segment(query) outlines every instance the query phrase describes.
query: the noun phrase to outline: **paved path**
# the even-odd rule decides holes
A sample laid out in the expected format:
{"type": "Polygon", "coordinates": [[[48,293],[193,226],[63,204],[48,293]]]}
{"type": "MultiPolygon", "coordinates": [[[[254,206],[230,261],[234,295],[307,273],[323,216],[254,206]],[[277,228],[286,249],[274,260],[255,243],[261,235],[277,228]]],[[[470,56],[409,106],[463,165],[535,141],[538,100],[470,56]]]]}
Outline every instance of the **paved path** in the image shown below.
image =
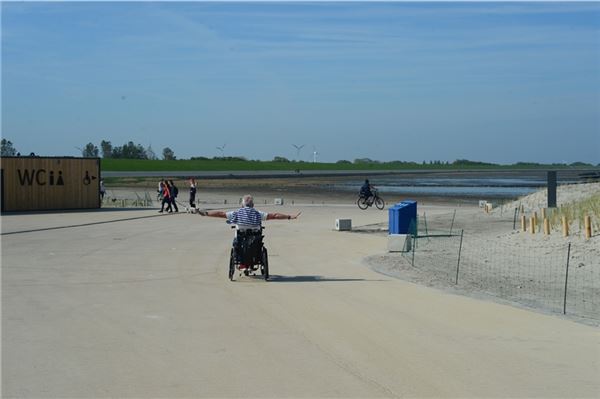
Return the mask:
{"type": "Polygon", "coordinates": [[[387,212],[330,206],[285,207],[264,208],[283,212],[304,211],[299,221],[269,221],[265,240],[270,251],[271,282],[245,277],[229,283],[226,270],[232,233],[222,220],[183,214],[159,215],[154,211],[110,211],[2,216],[2,397],[361,397],[600,397],[600,329],[503,305],[449,294],[379,275],[361,264],[362,257],[385,251],[385,237],[332,231],[336,218],[352,218],[354,226],[386,221],[387,212]]]}

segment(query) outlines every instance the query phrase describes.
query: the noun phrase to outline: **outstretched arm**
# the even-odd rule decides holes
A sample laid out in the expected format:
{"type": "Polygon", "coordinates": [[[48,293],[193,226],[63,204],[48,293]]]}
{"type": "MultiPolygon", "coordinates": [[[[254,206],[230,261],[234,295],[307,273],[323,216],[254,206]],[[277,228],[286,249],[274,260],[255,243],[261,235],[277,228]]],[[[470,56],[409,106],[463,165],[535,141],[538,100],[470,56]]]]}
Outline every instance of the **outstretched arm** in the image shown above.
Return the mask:
{"type": "Polygon", "coordinates": [[[295,215],[291,215],[279,213],[268,213],[267,216],[267,220],[271,220],[276,219],[282,220],[286,219],[288,220],[292,219],[296,219],[300,216],[301,212],[300,212],[295,215]]]}
{"type": "Polygon", "coordinates": [[[202,216],[216,217],[223,218],[227,218],[226,212],[217,210],[205,211],[207,210],[201,210],[197,212],[202,216]]]}

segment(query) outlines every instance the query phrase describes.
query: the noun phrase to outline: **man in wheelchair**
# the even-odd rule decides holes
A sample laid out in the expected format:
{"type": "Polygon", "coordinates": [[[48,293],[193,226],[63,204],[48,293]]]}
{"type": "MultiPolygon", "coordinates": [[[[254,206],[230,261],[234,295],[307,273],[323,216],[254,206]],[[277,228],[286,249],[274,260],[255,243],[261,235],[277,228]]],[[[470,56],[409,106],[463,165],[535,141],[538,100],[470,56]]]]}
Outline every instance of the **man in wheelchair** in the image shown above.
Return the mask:
{"type": "Polygon", "coordinates": [[[297,219],[301,213],[291,215],[280,213],[269,213],[256,210],[254,207],[253,197],[250,195],[245,195],[242,199],[242,208],[234,211],[230,211],[226,212],[217,210],[210,211],[202,210],[197,212],[201,215],[205,216],[225,218],[227,223],[236,226],[236,235],[233,242],[233,249],[232,254],[239,270],[245,270],[257,264],[261,263],[261,258],[263,250],[262,233],[262,222],[268,220],[286,220],[297,219]]]}

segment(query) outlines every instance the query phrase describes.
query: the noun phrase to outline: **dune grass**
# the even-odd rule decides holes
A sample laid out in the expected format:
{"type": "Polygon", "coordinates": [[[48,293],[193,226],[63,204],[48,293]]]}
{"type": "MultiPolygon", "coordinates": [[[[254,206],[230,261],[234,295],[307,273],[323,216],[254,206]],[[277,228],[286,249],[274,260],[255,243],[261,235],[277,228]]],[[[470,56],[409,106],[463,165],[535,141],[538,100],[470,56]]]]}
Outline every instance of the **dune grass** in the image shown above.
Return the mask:
{"type": "Polygon", "coordinates": [[[550,224],[553,228],[560,229],[562,225],[562,217],[566,217],[569,225],[569,230],[573,230],[574,227],[577,226],[577,231],[583,231],[584,227],[584,221],[586,216],[590,216],[592,225],[592,231],[596,233],[600,231],[600,193],[597,193],[587,198],[579,201],[571,202],[563,205],[549,212],[548,216],[550,224]]]}

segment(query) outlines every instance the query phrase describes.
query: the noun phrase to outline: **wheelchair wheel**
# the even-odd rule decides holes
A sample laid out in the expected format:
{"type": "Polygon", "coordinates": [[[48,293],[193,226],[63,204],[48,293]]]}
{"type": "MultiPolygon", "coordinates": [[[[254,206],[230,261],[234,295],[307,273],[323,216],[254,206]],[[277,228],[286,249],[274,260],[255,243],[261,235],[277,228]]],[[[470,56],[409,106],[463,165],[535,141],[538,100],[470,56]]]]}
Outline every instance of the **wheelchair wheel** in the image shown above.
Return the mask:
{"type": "Polygon", "coordinates": [[[263,276],[265,280],[269,280],[268,256],[267,250],[264,246],[262,249],[261,258],[261,273],[263,276]]]}
{"type": "Polygon", "coordinates": [[[385,203],[383,199],[379,197],[376,197],[375,200],[375,207],[376,205],[377,209],[382,210],[384,209],[385,203]]]}
{"type": "Polygon", "coordinates": [[[229,266],[229,277],[230,281],[233,281],[234,280],[235,270],[235,253],[233,248],[232,247],[231,252],[229,266]]]}
{"type": "Polygon", "coordinates": [[[363,210],[367,209],[369,206],[369,205],[366,198],[361,196],[361,197],[358,198],[357,203],[358,207],[363,210]]]}

